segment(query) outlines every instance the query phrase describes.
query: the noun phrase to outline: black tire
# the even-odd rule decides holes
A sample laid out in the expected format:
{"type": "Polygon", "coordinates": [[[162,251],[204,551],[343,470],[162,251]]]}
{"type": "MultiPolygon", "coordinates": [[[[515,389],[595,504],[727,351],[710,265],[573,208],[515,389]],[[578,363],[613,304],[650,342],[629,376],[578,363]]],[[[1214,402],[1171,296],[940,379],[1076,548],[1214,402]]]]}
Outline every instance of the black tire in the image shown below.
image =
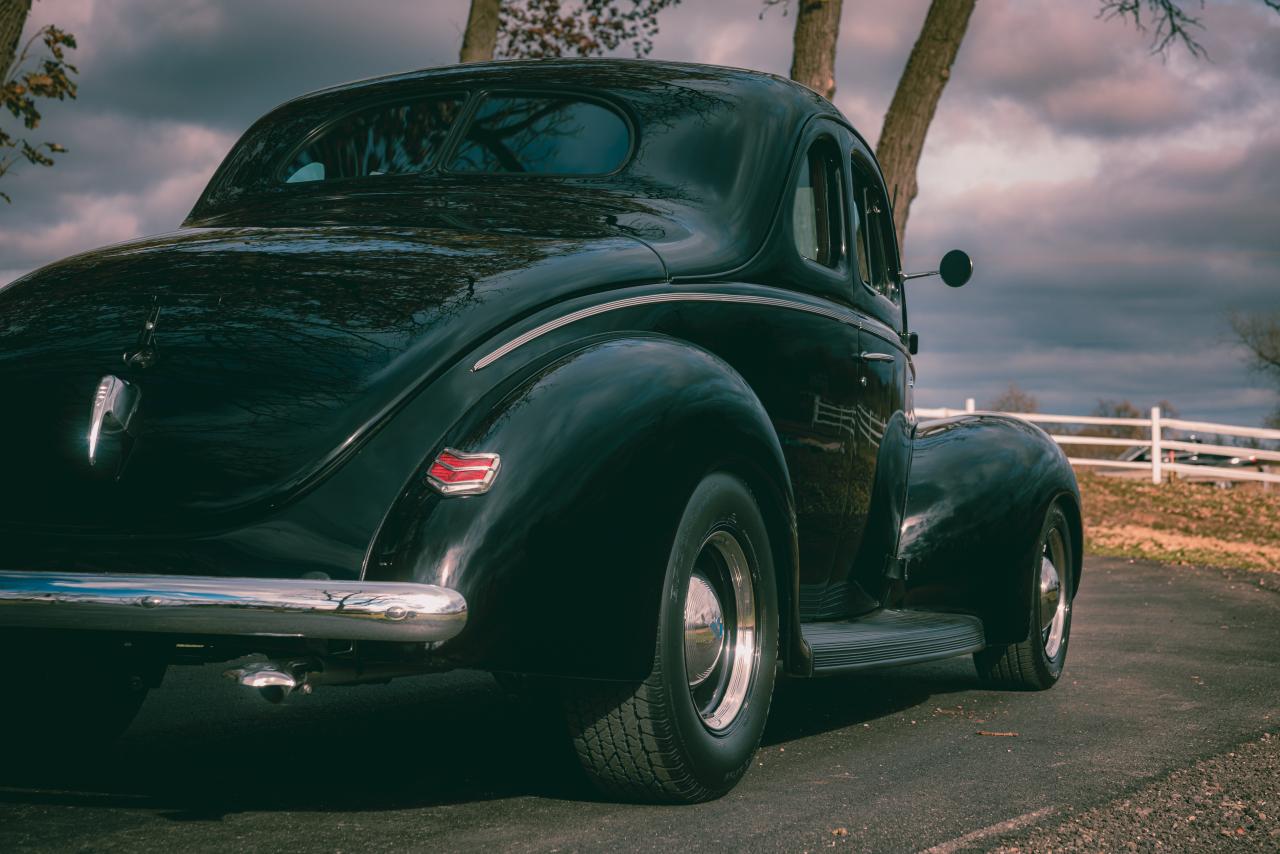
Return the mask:
{"type": "Polygon", "coordinates": [[[107,746],[124,732],[136,716],[150,688],[160,683],[165,665],[142,657],[131,647],[103,640],[70,642],[59,639],[4,636],[5,650],[0,652],[0,661],[7,676],[22,688],[11,693],[0,705],[0,731],[22,734],[14,745],[19,754],[42,755],[91,751],[107,746]]]}
{"type": "Polygon", "coordinates": [[[1047,511],[1034,553],[1029,561],[1028,570],[1031,574],[1029,632],[1027,639],[1017,644],[993,646],[974,654],[975,665],[982,681],[992,687],[1019,690],[1045,690],[1052,687],[1062,674],[1069,644],[1072,612],[1071,592],[1074,588],[1074,560],[1071,533],[1067,518],[1060,506],[1055,503],[1047,511]],[[1042,561],[1049,559],[1058,575],[1061,625],[1057,643],[1053,643],[1053,616],[1057,610],[1041,594],[1042,561]]]}
{"type": "MultiPolygon", "coordinates": [[[[764,729],[774,685],[778,635],[777,588],[767,528],[748,486],[730,474],[716,473],[705,478],[693,493],[680,520],[667,567],[653,667],[650,677],[640,684],[573,682],[563,685],[563,698],[575,751],[590,780],[606,794],[620,799],[672,803],[693,803],[717,798],[731,789],[749,768],[764,729]],[[724,543],[726,535],[737,541],[750,569],[736,577],[748,577],[753,587],[754,656],[716,658],[712,668],[727,667],[725,674],[738,674],[736,661],[753,662],[742,703],[724,699],[740,693],[727,687],[720,700],[705,681],[692,689],[686,667],[685,609],[695,565],[700,575],[715,557],[708,554],[709,543],[724,543]],[[737,709],[729,722],[721,727],[716,712],[732,705],[737,709]],[[700,710],[694,691],[711,691],[700,710]]],[[[748,618],[727,612],[714,641],[722,651],[736,648],[724,639],[748,618]]],[[[722,678],[720,669],[713,669],[717,682],[722,678]]]]}

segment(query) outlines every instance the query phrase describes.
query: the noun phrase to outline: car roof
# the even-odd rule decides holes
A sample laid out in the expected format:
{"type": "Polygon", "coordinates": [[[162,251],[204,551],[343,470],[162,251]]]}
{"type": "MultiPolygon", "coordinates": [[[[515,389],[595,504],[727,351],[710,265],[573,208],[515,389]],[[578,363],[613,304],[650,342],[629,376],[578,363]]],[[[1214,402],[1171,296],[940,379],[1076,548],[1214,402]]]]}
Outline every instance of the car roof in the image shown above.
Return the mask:
{"type": "MultiPolygon", "coordinates": [[[[331,86],[286,102],[259,121],[235,147],[194,209],[188,223],[235,222],[251,192],[221,193],[219,184],[246,182],[242,176],[270,158],[268,142],[272,136],[295,141],[320,122],[380,99],[418,91],[567,90],[612,101],[630,116],[636,137],[631,158],[617,173],[588,180],[549,180],[545,177],[490,179],[487,201],[491,214],[545,218],[547,194],[563,196],[563,223],[580,215],[645,240],[659,250],[674,276],[698,276],[734,268],[763,243],[782,193],[786,170],[802,127],[817,114],[849,124],[829,101],[800,84],[770,73],[702,64],[644,60],[575,58],[484,62],[409,71],[331,86]]],[[[432,191],[462,201],[460,181],[440,178],[432,191]]],[[[261,199],[271,195],[271,180],[259,175],[261,199]]],[[[298,216],[277,204],[278,216],[298,216]]]]}
{"type": "Polygon", "coordinates": [[[620,74],[634,80],[639,78],[701,80],[708,84],[738,81],[767,80],[793,90],[798,97],[831,103],[806,87],[787,78],[767,72],[730,66],[659,60],[583,57],[547,59],[511,59],[436,66],[362,78],[318,89],[285,102],[289,103],[311,97],[401,81],[473,79],[480,80],[516,75],[521,79],[546,83],[556,81],[569,84],[581,79],[579,75],[585,73],[592,75],[620,74]]]}

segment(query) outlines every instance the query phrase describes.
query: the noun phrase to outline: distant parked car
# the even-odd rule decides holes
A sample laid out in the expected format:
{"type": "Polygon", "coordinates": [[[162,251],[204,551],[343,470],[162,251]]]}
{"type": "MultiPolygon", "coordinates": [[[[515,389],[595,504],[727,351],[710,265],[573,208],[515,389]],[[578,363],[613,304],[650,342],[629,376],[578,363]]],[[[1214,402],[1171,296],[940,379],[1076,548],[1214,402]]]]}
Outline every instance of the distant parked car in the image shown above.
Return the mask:
{"type": "MultiPolygon", "coordinates": [[[[1162,461],[1175,464],[1218,467],[1242,467],[1260,468],[1258,457],[1243,453],[1249,449],[1241,449],[1242,455],[1226,455],[1180,449],[1170,449],[1162,452],[1162,461]]],[[[1126,461],[1150,463],[1151,459],[1151,447],[1137,446],[1126,451],[1119,459],[1126,461]]],[[[1202,443],[1198,436],[1192,435],[1183,441],[1190,443],[1202,443]]]]}

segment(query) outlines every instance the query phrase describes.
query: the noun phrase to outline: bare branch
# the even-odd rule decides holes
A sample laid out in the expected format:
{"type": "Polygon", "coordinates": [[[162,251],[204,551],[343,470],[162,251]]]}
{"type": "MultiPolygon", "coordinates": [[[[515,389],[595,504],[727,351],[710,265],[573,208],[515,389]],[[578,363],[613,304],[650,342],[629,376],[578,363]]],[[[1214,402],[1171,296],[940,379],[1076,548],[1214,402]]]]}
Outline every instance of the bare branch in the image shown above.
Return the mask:
{"type": "Polygon", "coordinates": [[[762,0],[762,7],[758,17],[763,20],[768,10],[773,7],[781,6],[782,10],[782,16],[785,17],[789,10],[790,0],[762,0]]]}
{"type": "Polygon", "coordinates": [[[1037,398],[1024,390],[1015,383],[1011,382],[1006,390],[983,406],[983,409],[1002,412],[1031,413],[1039,412],[1039,402],[1037,398]]]}
{"type": "MultiPolygon", "coordinates": [[[[1272,379],[1280,390],[1280,309],[1267,312],[1249,313],[1236,313],[1229,316],[1229,322],[1239,341],[1248,352],[1251,367],[1272,379]]],[[[1268,424],[1280,428],[1280,406],[1267,420],[1268,424]]]]}
{"type": "Polygon", "coordinates": [[[1230,316],[1230,324],[1239,341],[1250,353],[1255,368],[1264,372],[1273,374],[1280,381],[1280,310],[1267,313],[1242,314],[1238,313],[1230,316]]]}
{"type": "MultiPolygon", "coordinates": [[[[1205,30],[1199,18],[1187,13],[1176,0],[1102,0],[1098,16],[1107,20],[1118,18],[1131,21],[1139,32],[1148,32],[1148,26],[1143,19],[1143,8],[1148,11],[1155,23],[1152,33],[1152,52],[1166,57],[1172,46],[1179,43],[1195,58],[1208,58],[1207,52],[1194,36],[1194,30],[1205,30]]],[[[1204,9],[1204,0],[1198,0],[1200,9],[1204,9]]],[[[1269,6],[1278,0],[1264,0],[1269,6]]]]}

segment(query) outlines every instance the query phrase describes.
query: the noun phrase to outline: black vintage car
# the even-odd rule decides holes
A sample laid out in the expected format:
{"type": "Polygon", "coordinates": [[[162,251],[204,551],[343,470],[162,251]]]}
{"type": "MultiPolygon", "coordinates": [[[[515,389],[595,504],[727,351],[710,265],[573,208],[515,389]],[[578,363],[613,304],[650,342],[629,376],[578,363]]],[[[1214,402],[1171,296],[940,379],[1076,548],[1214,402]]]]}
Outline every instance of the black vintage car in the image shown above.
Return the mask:
{"type": "MultiPolygon", "coordinates": [[[[766,73],[657,62],[551,61],[483,64],[417,72],[332,88],[286,103],[255,124],[234,147],[178,232],[92,251],[43,268],[0,291],[0,370],[7,409],[0,421],[0,630],[8,685],[0,721],[29,745],[76,745],[118,734],[169,665],[244,659],[228,675],[274,699],[321,685],[371,682],[453,668],[477,668],[555,696],[586,774],[617,797],[690,802],[724,794],[750,766],[779,676],[806,678],[972,653],[981,679],[1017,688],[1047,689],[1061,674],[1081,565],[1080,494],[1062,452],[1034,425],[984,414],[919,425],[912,412],[916,334],[910,331],[889,200],[871,148],[826,99],[766,73]]],[[[952,286],[969,278],[969,258],[953,252],[940,271],[952,286]]]]}

